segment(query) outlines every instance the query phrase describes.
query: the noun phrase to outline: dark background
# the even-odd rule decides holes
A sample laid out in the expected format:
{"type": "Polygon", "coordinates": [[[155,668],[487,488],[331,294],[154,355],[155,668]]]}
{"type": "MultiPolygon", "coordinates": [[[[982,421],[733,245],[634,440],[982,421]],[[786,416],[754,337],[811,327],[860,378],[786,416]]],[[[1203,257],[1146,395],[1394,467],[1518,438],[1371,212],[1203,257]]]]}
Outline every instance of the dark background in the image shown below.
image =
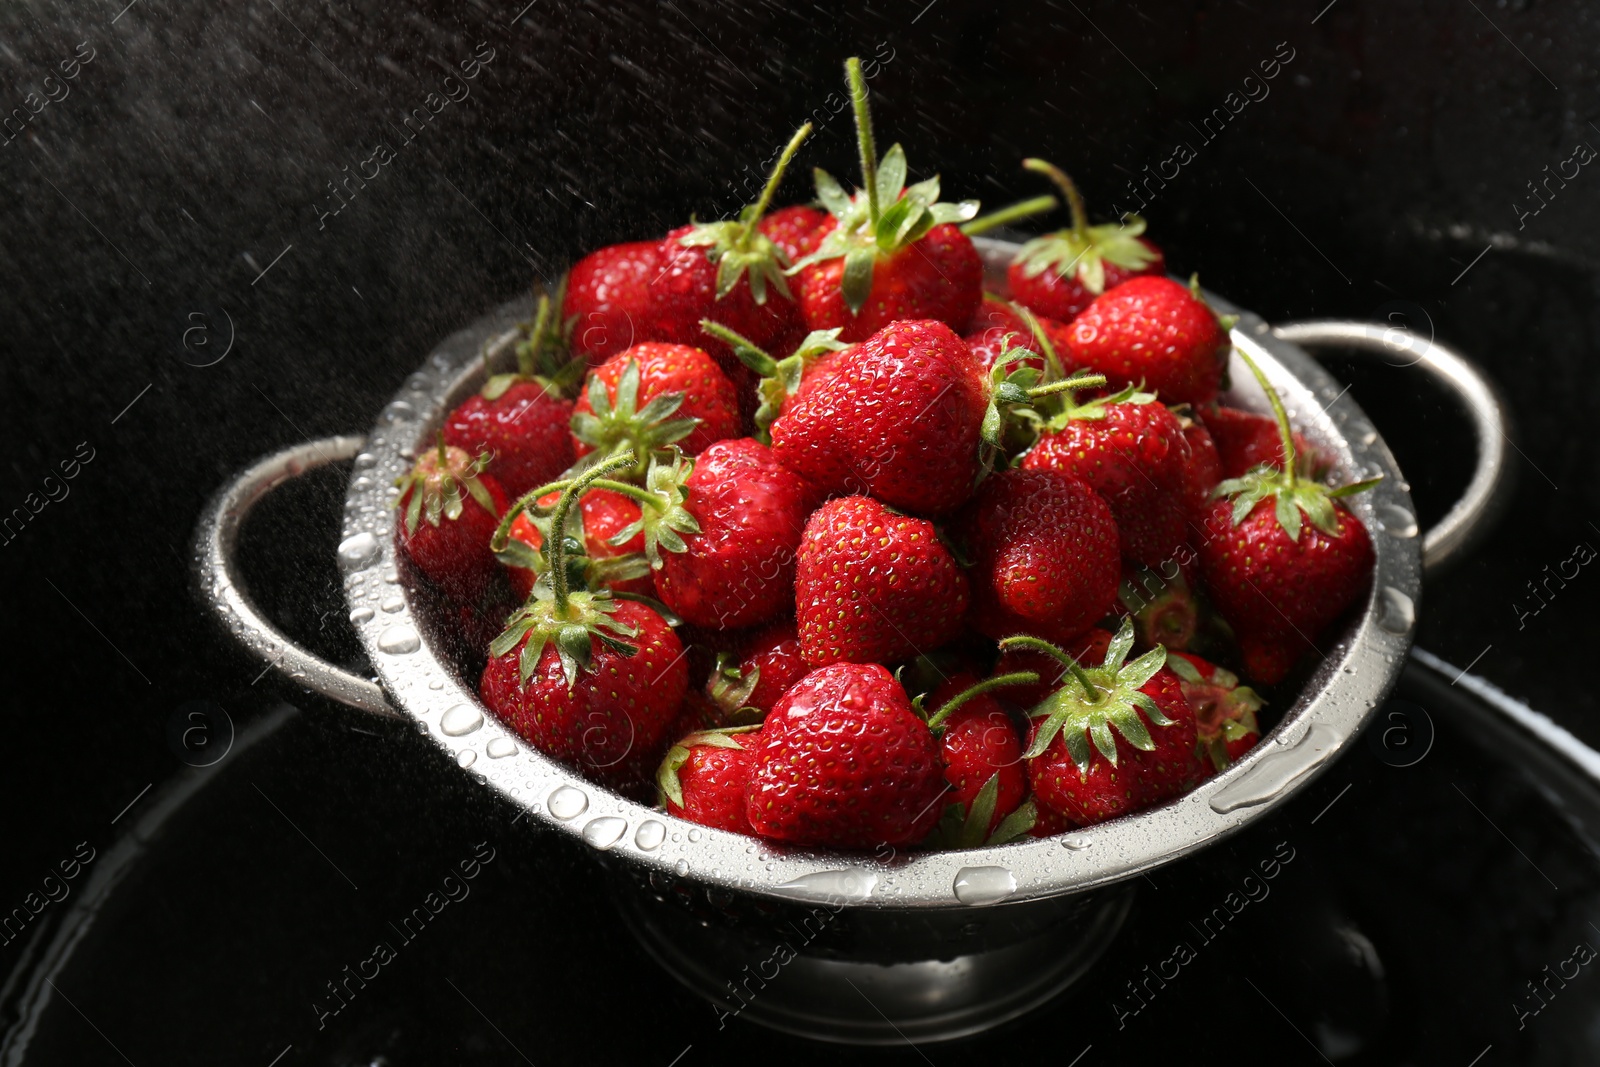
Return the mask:
{"type": "MultiPolygon", "coordinates": [[[[853,170],[850,117],[827,111],[849,53],[884,59],[872,85],[880,140],[905,142],[915,177],[941,172],[947,192],[998,205],[1042,190],[1017,162],[1041,154],[1071,170],[1102,213],[1182,140],[1197,153],[1144,211],[1173,268],[1267,317],[1391,317],[1460,347],[1498,380],[1517,418],[1518,493],[1506,520],[1474,559],[1427,589],[1418,644],[1521,695],[1593,743],[1600,737],[1586,664],[1595,630],[1587,569],[1535,616],[1527,588],[1586,541],[1600,547],[1595,469],[1600,380],[1593,368],[1600,229],[1600,170],[1587,165],[1534,216],[1527,186],[1600,137],[1595,8],[1574,2],[1112,4],[963,2],[828,5],[616,4],[539,0],[514,22],[517,4],[248,2],[13,4],[0,13],[0,113],[11,112],[83,41],[95,56],[0,154],[0,367],[0,513],[19,506],[86,441],[94,459],[0,552],[8,791],[12,802],[0,902],[7,909],[80,840],[110,841],[119,808],[181,767],[166,728],[185,701],[213,700],[241,725],[284,696],[341,730],[350,718],[261,671],[216,634],[191,593],[189,544],[197,512],[217,485],[261,453],[314,435],[362,431],[436,340],[595,246],[736,210],[752,169],[820,106],[825,116],[784,196],[804,199],[806,167],[853,170]],[[494,52],[463,103],[448,105],[405,149],[392,129],[483,42],[494,52]],[[1209,143],[1194,128],[1283,43],[1294,59],[1209,143]],[[318,226],[328,187],[383,140],[400,152],[350,205],[318,226]],[[182,332],[201,321],[217,353],[234,337],[222,362],[196,368],[182,332]]],[[[261,599],[293,633],[348,656],[331,557],[343,487],[335,476],[299,488],[257,529],[252,549],[261,599]]],[[[1472,447],[1452,406],[1402,370],[1338,368],[1396,449],[1425,517],[1443,514],[1472,464],[1472,447]]]]}

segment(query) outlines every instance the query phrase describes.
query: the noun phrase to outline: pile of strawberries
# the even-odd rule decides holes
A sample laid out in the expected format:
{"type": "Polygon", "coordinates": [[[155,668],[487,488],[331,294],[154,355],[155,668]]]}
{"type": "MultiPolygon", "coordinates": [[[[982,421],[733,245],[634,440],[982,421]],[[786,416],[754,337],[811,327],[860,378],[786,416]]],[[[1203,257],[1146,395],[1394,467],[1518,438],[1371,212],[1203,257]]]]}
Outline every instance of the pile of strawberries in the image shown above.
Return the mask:
{"type": "Polygon", "coordinates": [[[1026,161],[1065,192],[1073,224],[1022,245],[1008,271],[1009,298],[988,294],[970,234],[1056,205],[1049,196],[976,220],[976,202],[941,203],[937,176],[911,185],[900,145],[878,158],[858,62],[848,63],[864,183],[852,194],[818,169],[816,206],[767,209],[809,126],[785,148],[760,199],[734,219],[687,225],[659,239],[605,247],[580,260],[515,341],[516,371],[496,374],[456,411],[401,485],[399,545],[480,656],[482,701],[532,746],[625,793],[653,789],[671,814],[789,845],[851,849],[978,846],[1090,824],[1158,804],[1197,786],[1257,742],[1261,687],[1277,685],[1365,590],[1373,563],[1367,531],[1339,499],[1367,485],[1327,486],[1327,462],[1300,438],[1259,370],[1275,419],[1217,405],[1231,348],[1228,329],[1192,286],[1173,281],[1137,217],[1091,227],[1073,183],[1046,162],[1026,161]]]}

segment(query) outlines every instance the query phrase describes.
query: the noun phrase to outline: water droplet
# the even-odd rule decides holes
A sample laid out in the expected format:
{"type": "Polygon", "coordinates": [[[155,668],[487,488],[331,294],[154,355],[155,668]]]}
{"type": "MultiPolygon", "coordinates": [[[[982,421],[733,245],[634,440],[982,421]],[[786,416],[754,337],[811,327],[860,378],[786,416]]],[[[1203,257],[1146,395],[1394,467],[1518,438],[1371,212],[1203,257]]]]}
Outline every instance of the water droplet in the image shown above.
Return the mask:
{"type": "Polygon", "coordinates": [[[548,807],[551,815],[564,821],[574,818],[586,810],[588,803],[588,796],[579,789],[569,786],[561,786],[548,797],[548,807]]]}
{"type": "Polygon", "coordinates": [[[1385,532],[1394,537],[1402,539],[1415,538],[1419,532],[1416,517],[1404,508],[1393,504],[1380,504],[1375,509],[1378,518],[1385,532]]]}
{"type": "Polygon", "coordinates": [[[429,681],[428,688],[431,690],[437,691],[443,689],[445,684],[442,679],[435,678],[429,681]]]}
{"type": "Polygon", "coordinates": [[[365,623],[373,618],[375,613],[370,607],[359,607],[350,612],[349,617],[350,622],[357,624],[365,623]]]}
{"type": "Polygon", "coordinates": [[[624,819],[613,816],[602,816],[589,821],[583,828],[582,835],[585,842],[598,850],[607,850],[616,844],[628,827],[624,819]]]}
{"type": "Polygon", "coordinates": [[[963,867],[957,874],[952,886],[954,894],[961,903],[974,906],[995,903],[1013,894],[1017,887],[1015,876],[1008,868],[996,866],[963,867]]]}
{"type": "Polygon", "coordinates": [[[369,488],[372,484],[371,479],[364,476],[361,476],[354,479],[352,486],[353,489],[359,491],[369,488]]]}
{"type": "Polygon", "coordinates": [[[380,551],[380,546],[376,538],[369,532],[361,532],[346,539],[338,546],[337,553],[341,566],[348,571],[358,570],[371,565],[376,559],[380,551]]]}
{"type": "Polygon", "coordinates": [[[870,895],[877,882],[877,875],[873,872],[857,868],[824,871],[802,876],[775,887],[781,891],[787,891],[799,896],[827,901],[842,900],[866,900],[870,895]]]}
{"type": "Polygon", "coordinates": [[[465,768],[472,766],[476,759],[476,752],[470,749],[460,751],[457,756],[458,767],[465,768]]]}
{"type": "Polygon", "coordinates": [[[359,454],[354,461],[355,468],[360,469],[370,468],[377,463],[377,458],[373,453],[364,452],[359,454]]]}
{"type": "Polygon", "coordinates": [[[1385,586],[1379,593],[1380,606],[1378,624],[1383,630],[1396,635],[1402,635],[1410,631],[1415,622],[1415,606],[1413,600],[1406,594],[1391,586],[1385,586]]]}
{"type": "Polygon", "coordinates": [[[400,580],[398,573],[394,569],[386,572],[382,575],[382,579],[385,583],[392,584],[398,584],[400,580]]]}
{"type": "Polygon", "coordinates": [[[501,759],[515,754],[517,750],[516,745],[511,739],[503,736],[490,740],[486,748],[488,756],[493,759],[501,759]]]}
{"type": "Polygon", "coordinates": [[[674,867],[677,874],[681,876],[686,876],[690,870],[690,866],[687,860],[680,859],[676,863],[674,867]]]}
{"type": "Polygon", "coordinates": [[[480,728],[484,721],[481,711],[473,705],[463,703],[452,706],[444,712],[440,721],[441,732],[447,736],[455,737],[469,734],[480,728]]]}
{"type": "Polygon", "coordinates": [[[415,415],[415,409],[408,403],[404,401],[394,401],[384,408],[380,417],[383,422],[393,423],[409,419],[415,415]]]}
{"type": "Polygon", "coordinates": [[[1290,786],[1310,772],[1340,741],[1342,735],[1325,723],[1318,722],[1313,724],[1302,738],[1293,744],[1269,751],[1258,758],[1254,766],[1211,798],[1210,807],[1220,814],[1265,803],[1284,793],[1290,786]]]}
{"type": "Polygon", "coordinates": [[[1069,834],[1062,837],[1062,843],[1065,848],[1072,850],[1084,850],[1092,847],[1092,840],[1081,835],[1069,834]]]}
{"type": "Polygon", "coordinates": [[[386,653],[394,655],[408,654],[417,651],[421,643],[417,631],[410,625],[402,623],[388,627],[380,636],[377,643],[380,650],[386,653]]]}
{"type": "Polygon", "coordinates": [[[696,829],[691,829],[688,833],[688,840],[691,842],[697,842],[701,840],[702,835],[700,831],[696,829]]]}
{"type": "Polygon", "coordinates": [[[383,601],[380,606],[382,611],[389,613],[396,613],[404,609],[405,602],[403,598],[399,596],[393,596],[383,601]]]}
{"type": "Polygon", "coordinates": [[[644,851],[653,851],[661,846],[664,840],[666,829],[664,824],[655,820],[647,820],[640,825],[636,831],[634,840],[638,848],[644,851]]]}
{"type": "Polygon", "coordinates": [[[1369,446],[1375,443],[1378,436],[1376,430],[1369,430],[1360,439],[1362,444],[1369,446]]]}

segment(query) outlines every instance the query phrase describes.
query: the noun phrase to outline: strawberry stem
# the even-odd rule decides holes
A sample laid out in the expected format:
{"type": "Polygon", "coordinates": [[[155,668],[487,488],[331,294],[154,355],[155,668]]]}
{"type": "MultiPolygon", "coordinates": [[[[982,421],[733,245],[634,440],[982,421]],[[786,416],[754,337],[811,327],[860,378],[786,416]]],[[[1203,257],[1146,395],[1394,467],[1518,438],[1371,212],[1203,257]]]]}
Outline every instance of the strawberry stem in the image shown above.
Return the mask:
{"type": "Polygon", "coordinates": [[[781,182],[786,169],[801,145],[814,129],[808,121],[797,130],[779,156],[758,199],[749,211],[749,217],[741,220],[746,226],[735,246],[741,251],[748,251],[753,235],[757,230],[756,226],[769,207],[781,182]]]}
{"type": "Polygon", "coordinates": [[[1087,236],[1088,224],[1086,206],[1082,196],[1075,184],[1066,173],[1047,161],[1035,158],[1027,158],[1022,164],[1025,169],[1047,176],[1062,192],[1067,200],[1072,219],[1072,231],[1074,235],[1083,238],[1087,236]]]}
{"type": "Polygon", "coordinates": [[[1248,354],[1241,350],[1234,349],[1250,370],[1267,397],[1272,407],[1279,431],[1282,445],[1284,460],[1283,469],[1288,486],[1292,488],[1296,482],[1296,452],[1289,420],[1286,411],[1276,390],[1270,383],[1262,370],[1248,354]]]}
{"type": "Polygon", "coordinates": [[[1024,634],[1005,638],[998,643],[999,649],[1022,648],[1041,652],[1054,658],[1071,672],[1079,682],[1089,703],[1098,703],[1102,698],[1102,694],[1094,685],[1074,658],[1057,646],[1040,638],[1024,634]]]}
{"type": "Polygon", "coordinates": [[[856,125],[863,180],[868,199],[869,221],[869,232],[875,228],[880,215],[877,186],[877,156],[870,115],[867,91],[859,57],[851,57],[846,62],[846,72],[856,125]]]}
{"type": "Polygon", "coordinates": [[[448,475],[448,463],[447,448],[443,434],[442,429],[436,435],[437,458],[441,476],[448,475]]]}
{"type": "Polygon", "coordinates": [[[763,376],[770,376],[778,373],[777,361],[753,342],[739,333],[721,324],[708,319],[702,319],[700,323],[703,331],[725,342],[733,349],[735,354],[744,364],[763,376]]]}
{"type": "Polygon", "coordinates": [[[1036,684],[1039,680],[1038,673],[1030,671],[1021,671],[995,676],[977,683],[946,701],[928,721],[929,730],[939,731],[954,711],[976,697],[996,689],[1010,686],[1036,684]]]}
{"type": "Polygon", "coordinates": [[[591,469],[572,481],[571,485],[563,491],[553,513],[551,533],[547,546],[556,618],[564,618],[567,613],[569,590],[566,562],[565,527],[572,507],[584,491],[607,474],[629,467],[634,463],[632,450],[625,450],[591,469]]]}
{"type": "Polygon", "coordinates": [[[1060,392],[1071,391],[1082,388],[1098,388],[1107,385],[1107,379],[1101,374],[1084,374],[1033,388],[1027,391],[1030,398],[1034,398],[1060,392]]]}
{"type": "Polygon", "coordinates": [[[528,336],[527,343],[517,346],[516,353],[519,376],[532,379],[538,372],[538,355],[544,342],[544,337],[550,322],[551,306],[548,294],[540,294],[535,317],[528,336]]]}
{"type": "Polygon", "coordinates": [[[975,236],[1016,221],[1049,212],[1059,206],[1059,202],[1053,195],[1046,194],[1019,202],[963,224],[959,229],[968,236],[975,236]]]}

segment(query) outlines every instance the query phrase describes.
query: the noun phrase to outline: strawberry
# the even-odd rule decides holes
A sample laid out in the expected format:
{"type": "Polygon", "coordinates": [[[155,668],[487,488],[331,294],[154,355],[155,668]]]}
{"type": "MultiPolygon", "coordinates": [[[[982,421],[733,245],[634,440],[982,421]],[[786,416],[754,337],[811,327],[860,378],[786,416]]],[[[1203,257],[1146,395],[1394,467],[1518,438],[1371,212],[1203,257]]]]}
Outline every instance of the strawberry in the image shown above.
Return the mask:
{"type": "Polygon", "coordinates": [[[754,762],[746,808],[750,824],[758,834],[796,846],[867,850],[883,845],[898,847],[916,843],[926,836],[941,816],[940,800],[949,788],[944,778],[938,743],[893,677],[881,665],[837,663],[813,671],[784,693],[753,738],[754,762]]]}
{"type": "Polygon", "coordinates": [[[1002,355],[1014,348],[1026,349],[1033,354],[1022,362],[1041,372],[1045,371],[1047,362],[1043,347],[1035,338],[1034,323],[1045,333],[1047,339],[1057,348],[1063,347],[1067,325],[1046,317],[1034,317],[1032,322],[1014,305],[987,294],[963,337],[984,369],[990,369],[1002,355]]]}
{"type": "MultiPolygon", "coordinates": [[[[533,597],[508,620],[506,628],[489,646],[490,657],[478,687],[485,704],[519,736],[554,759],[583,768],[610,785],[635,784],[656,760],[682,705],[688,684],[681,643],[661,616],[650,607],[632,600],[616,601],[609,592],[570,587],[565,537],[549,539],[549,582],[536,585],[533,597]]],[[[551,529],[566,529],[570,510],[588,487],[612,472],[632,466],[635,457],[624,452],[592,468],[563,489],[551,521],[551,529]]],[[[508,514],[494,534],[494,548],[503,550],[514,515],[508,514]]]]}
{"type": "Polygon", "coordinates": [[[692,733],[678,741],[668,752],[657,774],[659,801],[668,814],[707,826],[753,836],[747,813],[747,796],[755,757],[739,734],[749,732],[750,727],[728,730],[715,730],[692,733]]]}
{"type": "Polygon", "coordinates": [[[773,450],[782,461],[829,495],[858,492],[914,513],[937,514],[956,509],[969,497],[980,470],[979,441],[989,393],[984,374],[968,348],[945,324],[931,320],[892,323],[859,345],[832,355],[826,378],[790,397],[771,427],[773,450]]]}
{"type": "Polygon", "coordinates": [[[1034,637],[1011,637],[1002,642],[1002,649],[1028,647],[1055,657],[1071,674],[1058,689],[1033,709],[1028,748],[1029,775],[1037,808],[1070,825],[1087,825],[1139,810],[1191,789],[1201,781],[1205,771],[1196,753],[1195,718],[1185,699],[1177,676],[1165,668],[1166,649],[1159,645],[1130,663],[1124,662],[1133,645],[1133,624],[1125,619],[1100,665],[1084,667],[1055,647],[1034,637]]]}
{"type": "Polygon", "coordinates": [[[971,566],[975,627],[994,639],[1043,627],[1050,635],[1079,633],[1113,608],[1120,570],[1117,524],[1108,505],[1085,481],[1056,471],[1006,469],[986,480],[961,522],[971,566]]]}
{"type": "Polygon", "coordinates": [[[1031,806],[1011,819],[1022,807],[1028,791],[1027,769],[1022,756],[1021,738],[1014,722],[989,691],[1015,682],[1037,681],[1037,674],[1001,676],[980,683],[972,674],[958,673],[947,679],[932,695],[929,704],[938,709],[928,723],[939,739],[946,780],[953,791],[940,826],[942,843],[950,847],[975,847],[981,844],[999,844],[1022,835],[1030,827],[1034,814],[1031,806]]]}
{"type": "Polygon", "coordinates": [[[572,347],[593,366],[653,336],[653,300],[650,284],[662,271],[662,242],[653,239],[606,246],[580,259],[568,272],[561,318],[573,322],[572,347]]]}
{"type": "Polygon", "coordinates": [[[851,197],[826,171],[815,171],[818,198],[833,217],[822,228],[818,248],[795,263],[790,273],[799,273],[798,301],[809,330],[840,328],[842,341],[861,341],[900,319],[937,319],[954,328],[965,328],[980,301],[983,267],[972,241],[953,224],[973,218],[978,202],[940,203],[938,176],[905,188],[907,165],[903,149],[897,143],[878,161],[859,59],[852,58],[845,65],[855,112],[864,187],[851,197]]]}
{"type": "Polygon", "coordinates": [[[706,695],[724,717],[734,722],[739,712],[751,709],[759,716],[764,716],[784,693],[812,669],[802,657],[799,639],[794,621],[783,620],[768,625],[748,635],[736,645],[737,651],[720,653],[715,667],[706,685],[706,695]]]}
{"type": "MultiPolygon", "coordinates": [[[[577,550],[570,558],[580,565],[584,584],[590,589],[610,588],[614,591],[653,596],[654,585],[645,556],[642,532],[615,546],[609,540],[641,519],[640,504],[619,492],[593,487],[584,494],[568,521],[568,537],[575,541],[577,550]]],[[[523,510],[515,516],[509,528],[510,541],[500,557],[519,601],[528,599],[539,576],[547,572],[548,558],[541,552],[550,517],[523,510]],[[526,546],[532,554],[525,554],[514,548],[518,545],[526,546]]],[[[535,503],[541,512],[553,508],[560,498],[557,491],[540,496],[535,503]]]]}
{"type": "Polygon", "coordinates": [[[1040,315],[1070,322],[1101,294],[1136,276],[1165,274],[1165,260],[1159,248],[1141,236],[1146,226],[1143,219],[1131,214],[1118,223],[1090,227],[1083,198],[1067,174],[1041,159],[1026,159],[1023,167],[1048,176],[1066,196],[1072,218],[1072,227],[1034,238],[1021,247],[1006,272],[1011,296],[1040,315]]]}
{"type": "MultiPolygon", "coordinates": [[[[573,373],[564,339],[547,295],[541,295],[535,319],[515,346],[518,369],[515,373],[489,375],[481,390],[459,405],[446,418],[443,430],[444,441],[473,455],[489,454],[487,472],[497,480],[508,495],[515,497],[558,476],[575,458],[567,431],[573,404],[560,394],[563,380],[573,373]]],[[[484,358],[487,371],[492,353],[486,351],[484,358]]]]}
{"type": "Polygon", "coordinates": [[[1059,394],[1067,398],[1063,410],[1046,422],[1039,440],[1022,459],[1023,469],[1057,471],[1082,478],[1104,498],[1116,519],[1122,556],[1155,567],[1169,560],[1186,535],[1189,449],[1180,421],[1150,394],[1135,392],[1131,386],[1111,396],[1078,403],[1069,389],[1059,394]]]}
{"type": "Polygon", "coordinates": [[[770,444],[770,425],[785,408],[791,396],[798,394],[804,385],[814,386],[832,375],[837,368],[831,361],[835,354],[850,347],[837,340],[838,329],[811,332],[801,339],[788,356],[777,360],[749,339],[721,325],[707,320],[701,324],[706,332],[727,344],[753,382],[751,391],[759,403],[751,415],[754,436],[764,444],[770,444]]]}
{"type": "Polygon", "coordinates": [[[1171,651],[1167,665],[1179,679],[1185,697],[1194,713],[1199,743],[1208,763],[1207,773],[1223,771],[1257,743],[1260,732],[1256,716],[1264,702],[1251,688],[1242,685],[1236,675],[1198,656],[1186,652],[1171,651]]]}
{"type": "Polygon", "coordinates": [[[812,253],[822,238],[821,228],[831,217],[828,213],[807,205],[794,205],[773,211],[764,217],[759,224],[761,231],[776,244],[792,263],[812,253]]]}
{"type": "Polygon", "coordinates": [[[672,611],[694,625],[722,629],[756,625],[786,612],[792,604],[796,556],[805,522],[816,501],[816,492],[803,478],[781,464],[771,450],[751,438],[735,438],[712,445],[696,460],[653,465],[646,484],[657,503],[645,508],[640,525],[655,574],[656,593],[672,611]]]}
{"type": "MultiPolygon", "coordinates": [[[[1205,427],[1213,441],[1219,464],[1220,479],[1241,477],[1255,467],[1266,466],[1283,469],[1284,454],[1277,424],[1273,418],[1234,408],[1214,406],[1205,410],[1202,416],[1205,427]]],[[[1298,433],[1293,435],[1298,475],[1314,481],[1322,481],[1331,471],[1334,463],[1298,433]]]]}
{"type": "Polygon", "coordinates": [[[401,491],[394,502],[402,517],[397,530],[397,543],[420,572],[458,601],[475,601],[487,592],[496,579],[496,567],[489,542],[509,500],[498,482],[485,472],[487,456],[472,457],[462,449],[446,445],[441,434],[436,448],[421,455],[410,472],[395,482],[401,491]]]}
{"type": "Polygon", "coordinates": [[[966,577],[930,522],[901,514],[870,498],[855,496],[831,500],[810,516],[801,539],[795,580],[796,618],[803,658],[815,668],[837,662],[893,662],[942,645],[959,635],[969,599],[966,577]]]}
{"type": "Polygon", "coordinates": [[[1267,394],[1277,419],[1284,461],[1280,467],[1262,466],[1218,486],[1219,498],[1205,514],[1206,538],[1199,547],[1200,569],[1212,601],[1237,635],[1246,676],[1260,684],[1271,685],[1281,681],[1293,664],[1368,587],[1375,557],[1367,530],[1339,499],[1369,488],[1375,481],[1361,482],[1335,489],[1301,478],[1288,418],[1279,398],[1253,360],[1239,352],[1267,394]]]}
{"type": "Polygon", "coordinates": [[[1159,570],[1137,564],[1125,564],[1123,579],[1119,587],[1117,613],[1133,619],[1139,648],[1162,644],[1172,650],[1187,649],[1198,641],[1211,638],[1214,619],[1204,608],[1181,563],[1193,559],[1193,550],[1185,545],[1180,547],[1177,557],[1162,564],[1159,570]]]}
{"type": "Polygon", "coordinates": [[[1222,379],[1229,345],[1228,329],[1199,297],[1197,286],[1192,289],[1165,277],[1140,276],[1097,296],[1070,324],[1062,357],[1069,364],[1103,374],[1114,390],[1133,384],[1155,393],[1167,404],[1204,404],[1215,398],[1222,379]]]}
{"type": "Polygon", "coordinates": [[[744,208],[736,219],[691,224],[674,230],[660,241],[611,246],[590,254],[572,268],[562,314],[577,321],[574,344],[594,365],[641,341],[707,346],[711,355],[727,361],[728,354],[718,341],[705,342],[698,323],[709,317],[769,345],[799,325],[799,314],[783,271],[792,261],[759,225],[791,159],[812,128],[806,123],[783,150],[757,202],[744,208]]]}
{"type": "Polygon", "coordinates": [[[1224,478],[1218,447],[1206,424],[1190,408],[1180,407],[1177,411],[1189,449],[1190,456],[1185,475],[1187,507],[1191,515],[1199,513],[1209,502],[1211,491],[1224,478]]]}
{"type": "Polygon", "coordinates": [[[580,457],[597,450],[604,455],[623,445],[640,457],[637,473],[643,473],[650,455],[674,443],[687,454],[697,454],[714,442],[739,435],[740,421],[734,387],[705,351],[686,345],[647,342],[633,346],[590,371],[571,420],[574,453],[580,457]]]}

